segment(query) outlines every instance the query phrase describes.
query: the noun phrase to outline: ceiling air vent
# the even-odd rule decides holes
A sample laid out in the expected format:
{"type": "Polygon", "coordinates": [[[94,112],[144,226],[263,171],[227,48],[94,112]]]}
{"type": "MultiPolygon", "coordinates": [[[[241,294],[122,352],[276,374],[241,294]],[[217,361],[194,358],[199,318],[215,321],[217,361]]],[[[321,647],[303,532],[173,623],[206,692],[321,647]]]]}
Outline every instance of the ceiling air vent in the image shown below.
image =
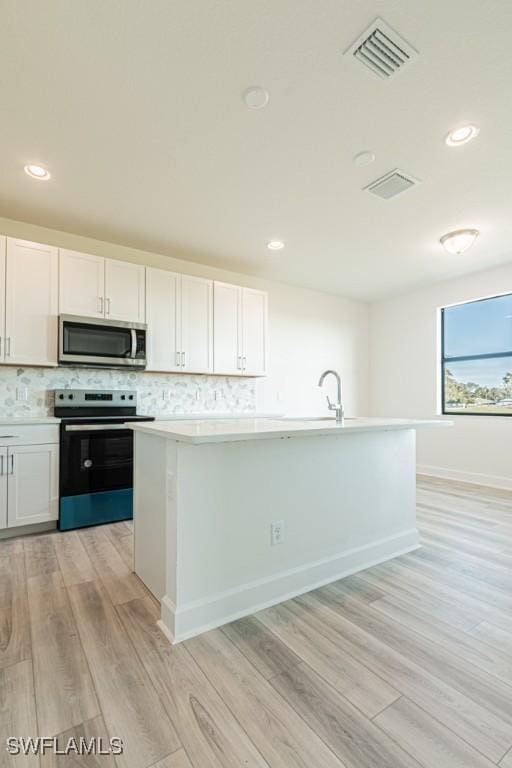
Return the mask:
{"type": "Polygon", "coordinates": [[[376,75],[384,79],[389,79],[417,57],[418,52],[381,19],[377,18],[363,34],[346,50],[344,54],[351,54],[355,59],[363,64],[376,75]]]}
{"type": "Polygon", "coordinates": [[[396,196],[418,184],[419,180],[397,169],[395,169],[368,185],[364,189],[383,199],[389,199],[396,196]]]}

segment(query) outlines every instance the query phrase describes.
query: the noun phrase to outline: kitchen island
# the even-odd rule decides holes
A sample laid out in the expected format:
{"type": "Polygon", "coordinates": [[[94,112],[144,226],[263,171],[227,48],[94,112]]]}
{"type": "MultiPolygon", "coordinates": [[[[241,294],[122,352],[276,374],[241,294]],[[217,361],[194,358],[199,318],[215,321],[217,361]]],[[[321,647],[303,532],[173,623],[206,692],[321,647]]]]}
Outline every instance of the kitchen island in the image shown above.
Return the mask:
{"type": "Polygon", "coordinates": [[[161,602],[161,627],[174,643],[419,547],[415,508],[416,466],[416,429],[449,426],[450,421],[350,418],[341,424],[332,419],[280,419],[246,418],[139,423],[129,424],[135,433],[134,488],[134,537],[136,573],[161,602]]]}

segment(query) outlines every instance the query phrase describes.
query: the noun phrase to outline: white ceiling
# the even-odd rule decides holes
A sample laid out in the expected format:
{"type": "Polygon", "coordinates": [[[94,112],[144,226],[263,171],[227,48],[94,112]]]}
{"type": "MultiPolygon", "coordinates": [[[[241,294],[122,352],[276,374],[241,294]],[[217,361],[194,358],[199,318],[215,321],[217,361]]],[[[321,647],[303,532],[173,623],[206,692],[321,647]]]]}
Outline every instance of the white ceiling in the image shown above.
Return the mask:
{"type": "Polygon", "coordinates": [[[505,262],[512,253],[512,1],[493,0],[211,0],[0,0],[0,214],[84,235],[354,297],[368,299],[505,262]],[[386,83],[342,53],[379,14],[420,52],[417,60],[386,83]],[[371,196],[361,188],[396,166],[423,180],[419,186],[388,202],[371,196]],[[439,235],[460,227],[479,227],[482,236],[464,256],[448,256],[438,244],[439,235]],[[480,137],[464,147],[449,150],[443,142],[448,129],[468,121],[481,126],[480,137]],[[271,93],[268,108],[249,112],[240,97],[249,85],[262,85],[271,93]],[[24,163],[47,164],[53,175],[49,183],[35,182],[23,173],[24,163]],[[366,148],[377,154],[374,165],[356,168],[351,158],[366,148]],[[278,254],[270,254],[264,245],[271,238],[283,238],[288,246],[278,254]]]}

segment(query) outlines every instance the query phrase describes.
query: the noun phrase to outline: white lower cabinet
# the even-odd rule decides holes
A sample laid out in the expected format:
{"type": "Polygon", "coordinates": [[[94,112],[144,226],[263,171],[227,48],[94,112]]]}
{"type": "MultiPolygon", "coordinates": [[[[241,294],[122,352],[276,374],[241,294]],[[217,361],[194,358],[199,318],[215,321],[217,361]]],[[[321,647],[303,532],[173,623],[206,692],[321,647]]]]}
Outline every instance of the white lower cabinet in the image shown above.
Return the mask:
{"type": "Polygon", "coordinates": [[[26,445],[13,447],[8,449],[7,471],[7,490],[8,502],[7,517],[8,527],[14,527],[56,520],[58,516],[58,445],[26,445]]]}
{"type": "Polygon", "coordinates": [[[54,426],[12,427],[5,429],[13,434],[0,435],[0,440],[5,441],[8,445],[0,445],[0,529],[10,528],[58,520],[59,486],[59,460],[58,427],[54,426]]]}

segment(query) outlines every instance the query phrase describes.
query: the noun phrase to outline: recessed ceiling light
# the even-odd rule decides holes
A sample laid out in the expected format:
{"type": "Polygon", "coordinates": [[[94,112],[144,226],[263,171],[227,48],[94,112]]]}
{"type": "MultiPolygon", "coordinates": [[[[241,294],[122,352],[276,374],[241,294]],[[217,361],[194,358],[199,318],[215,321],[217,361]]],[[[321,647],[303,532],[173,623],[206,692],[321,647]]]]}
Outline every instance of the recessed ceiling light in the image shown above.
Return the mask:
{"type": "Polygon", "coordinates": [[[361,151],[353,157],[354,166],[355,165],[359,167],[364,167],[374,162],[376,158],[375,154],[370,151],[361,151]]]}
{"type": "Polygon", "coordinates": [[[33,164],[29,164],[24,166],[25,173],[31,177],[40,180],[50,180],[51,176],[50,172],[45,168],[41,166],[33,164]]]}
{"type": "Polygon", "coordinates": [[[459,146],[464,144],[477,137],[480,131],[478,127],[474,125],[464,125],[449,132],[445,140],[447,145],[451,147],[459,146]]]}
{"type": "Polygon", "coordinates": [[[269,100],[269,94],[267,90],[259,86],[251,86],[243,93],[242,97],[246,105],[249,109],[256,110],[266,107],[269,100]]]}
{"type": "Polygon", "coordinates": [[[444,236],[440,238],[440,242],[449,253],[455,255],[460,255],[472,246],[479,234],[479,230],[475,229],[462,229],[445,234],[444,236]]]}
{"type": "Polygon", "coordinates": [[[272,240],[267,243],[267,249],[271,251],[277,251],[282,250],[285,246],[284,242],[280,240],[272,240]]]}

